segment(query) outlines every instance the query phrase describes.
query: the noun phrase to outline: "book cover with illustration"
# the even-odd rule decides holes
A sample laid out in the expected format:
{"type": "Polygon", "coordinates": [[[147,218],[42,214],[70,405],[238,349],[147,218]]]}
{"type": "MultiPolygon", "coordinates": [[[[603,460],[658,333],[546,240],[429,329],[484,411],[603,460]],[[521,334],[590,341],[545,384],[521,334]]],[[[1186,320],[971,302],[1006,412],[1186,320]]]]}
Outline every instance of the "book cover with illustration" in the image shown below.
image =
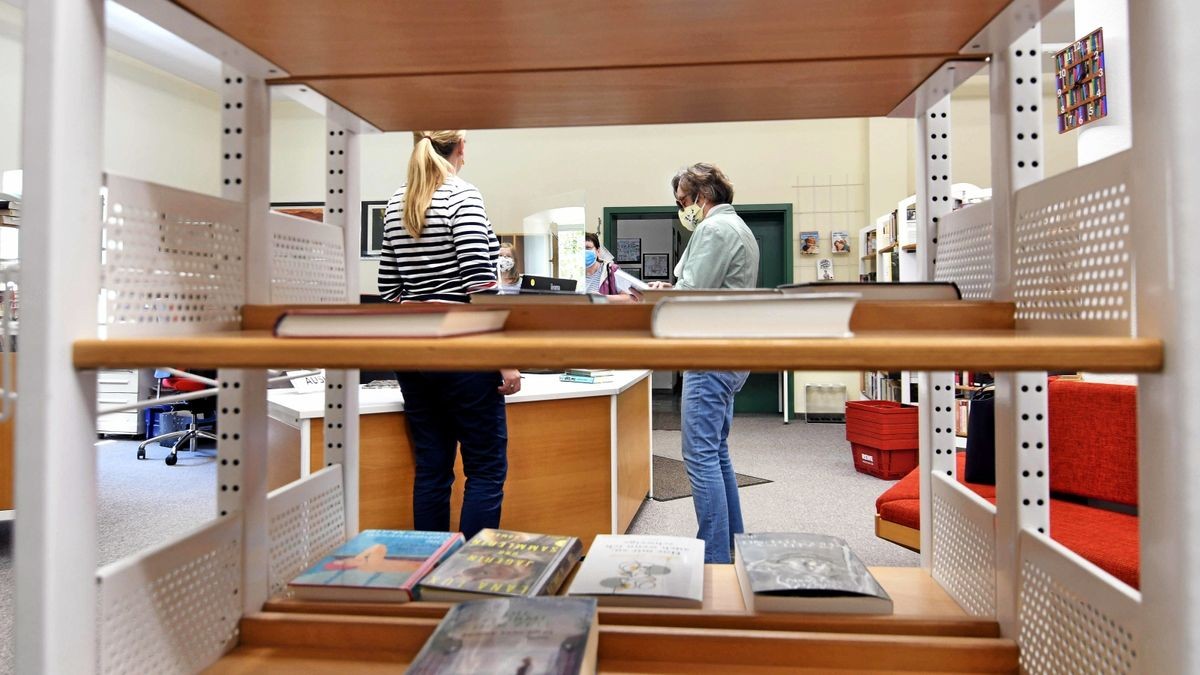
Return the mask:
{"type": "Polygon", "coordinates": [[[819,242],[820,236],[818,231],[803,231],[799,233],[800,250],[801,254],[808,255],[817,255],[820,251],[819,242]]]}
{"type": "Polygon", "coordinates": [[[450,609],[407,669],[407,675],[475,675],[479,673],[508,673],[524,675],[579,675],[596,673],[598,634],[595,601],[590,598],[503,598],[463,602],[450,609]]]}
{"type": "Polygon", "coordinates": [[[849,232],[845,231],[835,231],[831,233],[831,252],[835,254],[847,254],[851,252],[850,237],[849,232]]]}
{"type": "Polygon", "coordinates": [[[703,599],[704,563],[704,541],[695,538],[645,535],[600,535],[595,537],[567,593],[571,596],[593,597],[602,605],[701,608],[703,599]]]}
{"type": "Polygon", "coordinates": [[[421,598],[426,600],[453,601],[476,598],[487,595],[522,597],[555,594],[582,555],[582,544],[576,537],[529,533],[488,528],[482,530],[429,574],[420,584],[421,598]]]}
{"type": "Polygon", "coordinates": [[[463,544],[462,533],[388,530],[365,530],[292,580],[289,585],[292,595],[298,599],[355,602],[405,602],[413,599],[416,586],[432,568],[463,544]]]}
{"type": "Polygon", "coordinates": [[[779,611],[878,614],[890,614],[893,610],[891,598],[844,540],[834,536],[803,533],[746,533],[735,535],[735,567],[747,609],[751,611],[779,611]]]}

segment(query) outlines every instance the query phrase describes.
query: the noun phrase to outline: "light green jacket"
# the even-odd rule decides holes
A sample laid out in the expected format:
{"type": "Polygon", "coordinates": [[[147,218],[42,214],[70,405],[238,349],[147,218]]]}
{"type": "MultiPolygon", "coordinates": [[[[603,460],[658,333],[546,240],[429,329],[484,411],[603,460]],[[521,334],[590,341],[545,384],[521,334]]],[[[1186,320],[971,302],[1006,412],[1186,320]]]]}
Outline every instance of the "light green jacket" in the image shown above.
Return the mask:
{"type": "Polygon", "coordinates": [[[674,271],[677,278],[675,287],[681,289],[756,288],[759,266],[760,251],[752,232],[729,203],[714,206],[696,228],[674,271]]]}

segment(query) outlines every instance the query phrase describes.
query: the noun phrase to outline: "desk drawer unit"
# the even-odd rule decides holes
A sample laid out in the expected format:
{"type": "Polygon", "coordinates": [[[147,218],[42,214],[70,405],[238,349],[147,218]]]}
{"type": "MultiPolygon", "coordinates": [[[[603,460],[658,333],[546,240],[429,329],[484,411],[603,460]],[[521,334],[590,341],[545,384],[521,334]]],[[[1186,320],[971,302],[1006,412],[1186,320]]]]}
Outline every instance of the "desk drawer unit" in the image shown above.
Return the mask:
{"type": "MultiPolygon", "coordinates": [[[[151,397],[153,389],[153,379],[150,371],[142,371],[135,369],[100,370],[97,375],[97,407],[104,407],[130,403],[151,397]]],[[[130,410],[97,417],[97,433],[117,435],[144,435],[144,418],[141,410],[130,410]]]]}

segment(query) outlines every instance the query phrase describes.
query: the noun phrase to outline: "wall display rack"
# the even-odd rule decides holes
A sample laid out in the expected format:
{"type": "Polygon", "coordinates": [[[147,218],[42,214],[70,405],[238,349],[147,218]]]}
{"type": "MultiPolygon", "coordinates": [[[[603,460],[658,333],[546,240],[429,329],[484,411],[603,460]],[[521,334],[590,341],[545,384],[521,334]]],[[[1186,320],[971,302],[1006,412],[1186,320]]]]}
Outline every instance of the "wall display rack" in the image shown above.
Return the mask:
{"type": "Polygon", "coordinates": [[[1187,599],[1200,596],[1200,512],[1198,436],[1176,411],[1200,372],[1194,349],[1200,309],[1183,248],[1168,245],[1199,234],[1184,187],[1200,179],[1200,154],[1180,151],[1200,95],[1156,76],[1158,64],[1185,61],[1197,4],[1145,0],[1131,17],[1136,145],[1128,152],[1043,182],[1036,111],[1040,19],[1055,1],[896,0],[863,12],[858,3],[731,3],[721,15],[688,17],[689,42],[661,40],[681,19],[666,6],[637,13],[595,4],[531,3],[524,14],[491,9],[460,19],[453,45],[438,31],[404,31],[445,18],[438,6],[312,0],[303,15],[284,2],[120,0],[223,60],[221,198],[103,174],[104,1],[42,0],[27,5],[24,103],[24,215],[22,397],[17,402],[17,460],[16,597],[16,670],[23,673],[272,672],[404,665],[446,608],[420,602],[391,617],[357,606],[290,612],[268,602],[288,577],[357,531],[358,475],[357,368],[396,364],[395,354],[421,354],[422,367],[452,369],[569,365],[585,350],[596,367],[919,370],[921,417],[921,568],[890,580],[900,613],[875,619],[755,615],[715,600],[735,592],[724,569],[710,575],[706,609],[683,612],[605,612],[601,618],[600,672],[778,672],[789,667],[926,672],[934,666],[962,672],[1192,672],[1200,669],[1200,621],[1187,599]],[[356,286],[359,134],[379,129],[494,128],[882,115],[917,97],[917,254],[925,278],[960,278],[979,304],[859,307],[855,337],[842,340],[662,340],[650,338],[645,308],[579,307],[607,312],[601,332],[534,307],[501,333],[438,341],[281,340],[269,337],[248,306],[353,302],[356,286]],[[190,365],[220,369],[217,513],[192,533],[96,570],[95,465],[52,450],[93,441],[94,368],[154,366],[186,355],[190,365]],[[1082,562],[1051,539],[1044,444],[1045,372],[1048,368],[1140,373],[1141,495],[1142,589],[1136,592],[1082,562]],[[312,223],[269,212],[268,79],[308,85],[327,97],[325,221],[312,223]],[[989,57],[992,73],[993,201],[949,214],[946,154],[935,149],[950,129],[937,107],[950,92],[934,77],[944,63],[989,57]],[[327,367],[326,469],[267,495],[265,368],[327,367]],[[953,378],[953,369],[996,371],[997,500],[973,500],[954,481],[953,378]],[[204,303],[144,303],[147,270],[164,271],[153,292],[191,298],[198,275],[168,273],[198,251],[242,264],[204,282],[204,303]],[[1088,238],[1064,236],[1065,223],[1126,237],[1129,221],[1144,224],[1120,249],[1096,251],[1088,238]],[[103,283],[112,319],[104,340],[76,298],[97,296],[103,283]],[[97,260],[102,225],[124,245],[130,264],[97,260]],[[1050,252],[1104,278],[1063,279],[1047,271],[1050,252]],[[180,261],[155,250],[165,231],[187,243],[180,261]],[[696,62],[697,39],[726,56],[723,63],[696,62]],[[385,51],[362,35],[408,34],[385,51]],[[93,196],[103,184],[110,190],[105,221],[93,196]]]}

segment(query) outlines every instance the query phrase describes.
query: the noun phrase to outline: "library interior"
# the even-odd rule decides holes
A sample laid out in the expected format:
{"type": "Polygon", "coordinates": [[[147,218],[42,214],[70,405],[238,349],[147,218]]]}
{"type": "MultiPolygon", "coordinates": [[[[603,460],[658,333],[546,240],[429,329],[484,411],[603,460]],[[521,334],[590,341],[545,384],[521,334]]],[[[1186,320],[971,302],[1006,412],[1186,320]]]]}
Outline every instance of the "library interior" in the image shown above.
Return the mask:
{"type": "Polygon", "coordinates": [[[1200,673],[1200,433],[1188,411],[1200,369],[1200,291],[1185,244],[1200,239],[1200,132],[1192,120],[1200,95],[1163,70],[1186,65],[1200,4],[1177,0],[930,0],[398,3],[385,0],[0,0],[0,324],[0,673],[798,673],[803,672],[1200,673]]]}

